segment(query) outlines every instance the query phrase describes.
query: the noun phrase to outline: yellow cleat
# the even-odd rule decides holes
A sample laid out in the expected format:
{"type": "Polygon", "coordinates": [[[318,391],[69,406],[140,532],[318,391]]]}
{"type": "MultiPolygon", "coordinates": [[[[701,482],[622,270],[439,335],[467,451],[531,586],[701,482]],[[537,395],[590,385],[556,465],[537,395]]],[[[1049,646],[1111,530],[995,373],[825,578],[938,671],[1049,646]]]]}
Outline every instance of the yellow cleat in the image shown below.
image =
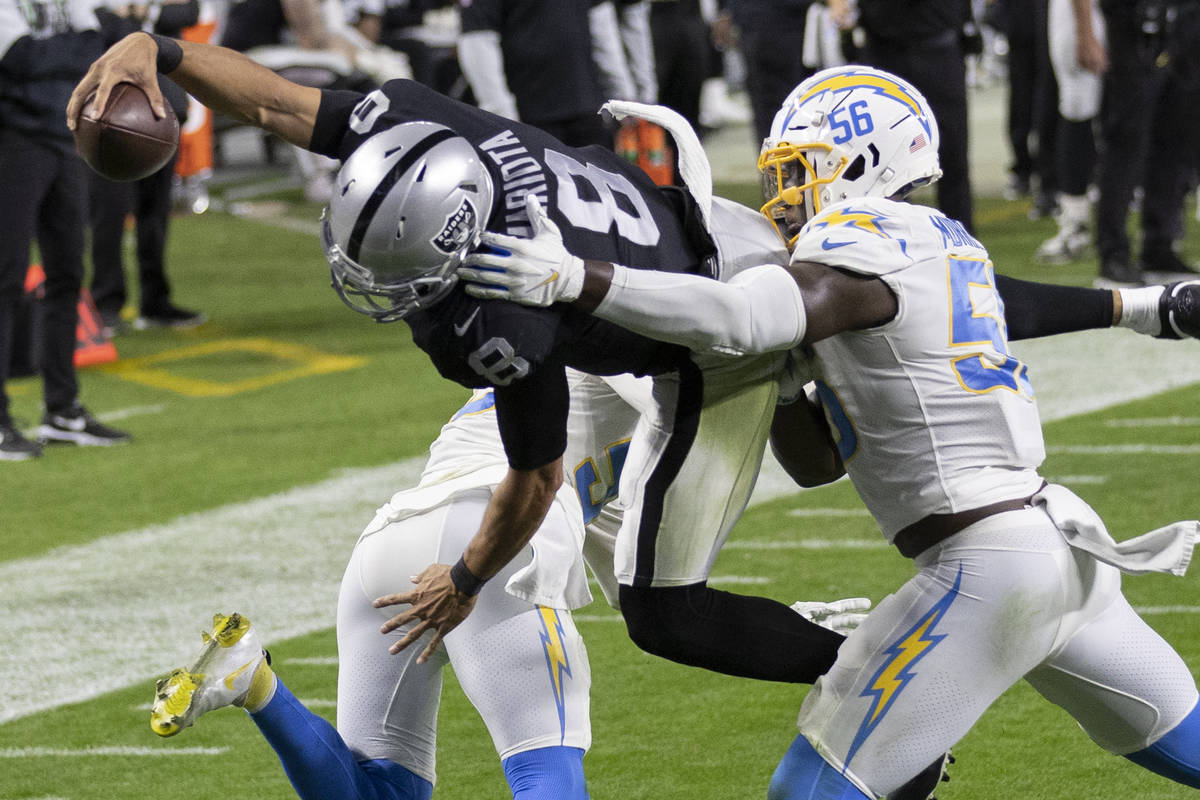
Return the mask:
{"type": "Polygon", "coordinates": [[[266,656],[248,619],[237,613],[228,615],[214,614],[212,630],[202,634],[203,644],[201,651],[190,667],[177,669],[158,681],[150,721],[150,728],[161,737],[173,736],[192,724],[201,714],[229,705],[239,706],[244,703],[256,671],[266,656]]]}

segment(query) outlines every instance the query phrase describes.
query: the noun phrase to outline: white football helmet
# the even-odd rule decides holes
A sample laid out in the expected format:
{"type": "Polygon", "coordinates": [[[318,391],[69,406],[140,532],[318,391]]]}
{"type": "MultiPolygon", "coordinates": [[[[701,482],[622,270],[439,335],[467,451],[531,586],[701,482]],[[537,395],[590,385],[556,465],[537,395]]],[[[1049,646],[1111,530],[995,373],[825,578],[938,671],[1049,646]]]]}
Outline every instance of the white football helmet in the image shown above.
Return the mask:
{"type": "Polygon", "coordinates": [[[429,122],[412,122],[398,125],[371,136],[347,159],[338,174],[332,198],[322,217],[322,243],[330,267],[334,289],[348,306],[381,322],[395,321],[441,300],[457,282],[455,271],[467,253],[476,246],[490,216],[493,199],[493,183],[474,146],[445,126],[429,122]]]}
{"type": "Polygon", "coordinates": [[[806,221],[827,205],[857,197],[884,197],[901,198],[914,188],[934,182],[941,176],[938,157],[939,137],[937,123],[925,98],[912,85],[890,73],[857,64],[823,70],[797,86],[775,115],[768,138],[764,140],[758,162],[766,202],[761,209],[791,247],[795,238],[787,235],[788,226],[782,219],[787,206],[801,206],[806,221]]]}

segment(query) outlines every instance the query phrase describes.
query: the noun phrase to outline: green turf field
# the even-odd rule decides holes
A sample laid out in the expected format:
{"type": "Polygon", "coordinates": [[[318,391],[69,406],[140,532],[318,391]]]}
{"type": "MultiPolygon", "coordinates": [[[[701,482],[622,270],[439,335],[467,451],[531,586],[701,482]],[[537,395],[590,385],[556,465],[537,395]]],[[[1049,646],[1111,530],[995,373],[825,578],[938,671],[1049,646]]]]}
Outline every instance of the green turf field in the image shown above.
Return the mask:
{"type": "MultiPolygon", "coordinates": [[[[345,309],[332,292],[314,235],[212,211],[175,220],[169,260],[177,303],[205,309],[211,321],[195,330],[133,332],[118,338],[119,362],[82,373],[83,399],[95,412],[134,433],[135,443],[113,450],[54,448],[37,462],[0,465],[0,609],[10,624],[0,656],[0,800],[94,800],[292,798],[275,758],[242,712],[222,709],[172,740],[159,740],[147,725],[154,676],[184,663],[212,611],[243,610],[265,631],[279,675],[297,695],[332,720],[335,698],[334,600],[344,558],[374,507],[415,478],[422,454],[466,393],[437,376],[401,325],[379,326],[345,309]]],[[[794,718],[805,689],[725,677],[668,663],[637,652],[614,614],[600,601],[577,613],[591,658],[593,746],[585,762],[593,798],[762,798],[773,767],[794,735],[794,718]]],[[[1043,471],[1091,501],[1119,538],[1196,514],[1200,448],[1200,379],[1178,365],[1200,361],[1200,344],[1149,342],[1132,357],[1116,346],[1139,337],[1120,331],[1100,340],[1064,337],[1052,368],[1033,367],[1034,386],[1058,387],[1058,412],[1047,426],[1048,460],[1043,471]],[[1070,405],[1111,389],[1128,389],[1117,405],[1070,405]]],[[[716,565],[713,582],[725,589],[765,594],[783,601],[865,595],[877,601],[911,574],[910,563],[886,547],[847,483],[755,503],[716,565]]],[[[1103,753],[1063,714],[1020,685],[1006,694],[957,748],[958,762],[941,800],[1086,797],[1161,800],[1191,796],[1189,791],[1103,753]]],[[[506,785],[485,730],[449,674],[440,719],[438,798],[505,798],[506,785]]],[[[979,201],[978,229],[1001,272],[1087,285],[1096,263],[1049,269],[1033,265],[1028,256],[1054,225],[1025,220],[1027,204],[979,201]]],[[[1191,664],[1200,667],[1200,584],[1192,577],[1126,579],[1126,593],[1191,664]]],[[[21,378],[10,383],[15,415],[29,427],[39,418],[40,381],[21,378]]],[[[291,217],[311,227],[318,209],[294,203],[291,217]]],[[[750,187],[720,187],[720,193],[752,201],[750,187]]]]}

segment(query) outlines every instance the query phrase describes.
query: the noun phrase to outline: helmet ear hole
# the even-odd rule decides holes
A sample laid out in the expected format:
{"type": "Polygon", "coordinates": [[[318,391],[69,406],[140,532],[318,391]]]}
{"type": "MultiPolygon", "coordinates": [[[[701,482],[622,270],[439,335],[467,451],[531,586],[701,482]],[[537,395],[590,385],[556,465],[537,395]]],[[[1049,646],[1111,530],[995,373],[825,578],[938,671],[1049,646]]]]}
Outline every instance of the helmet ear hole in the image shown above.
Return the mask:
{"type": "Polygon", "coordinates": [[[859,179],[865,173],[866,163],[864,156],[860,153],[850,164],[845,170],[842,177],[846,180],[852,182],[859,179]]]}

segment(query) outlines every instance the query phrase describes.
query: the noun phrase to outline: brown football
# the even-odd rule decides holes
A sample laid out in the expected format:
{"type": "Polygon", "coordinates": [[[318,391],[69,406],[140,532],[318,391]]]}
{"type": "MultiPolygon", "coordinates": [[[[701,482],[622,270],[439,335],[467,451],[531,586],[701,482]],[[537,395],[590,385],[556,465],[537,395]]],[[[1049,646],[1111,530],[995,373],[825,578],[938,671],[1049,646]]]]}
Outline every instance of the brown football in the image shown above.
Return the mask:
{"type": "Polygon", "coordinates": [[[87,99],[74,132],[76,149],[87,164],[102,176],[118,181],[136,180],[154,174],[167,163],[176,151],[179,139],[179,122],[168,106],[164,119],[156,118],[144,91],[131,83],[120,83],[113,88],[104,114],[97,119],[93,106],[94,96],[87,99]]]}

